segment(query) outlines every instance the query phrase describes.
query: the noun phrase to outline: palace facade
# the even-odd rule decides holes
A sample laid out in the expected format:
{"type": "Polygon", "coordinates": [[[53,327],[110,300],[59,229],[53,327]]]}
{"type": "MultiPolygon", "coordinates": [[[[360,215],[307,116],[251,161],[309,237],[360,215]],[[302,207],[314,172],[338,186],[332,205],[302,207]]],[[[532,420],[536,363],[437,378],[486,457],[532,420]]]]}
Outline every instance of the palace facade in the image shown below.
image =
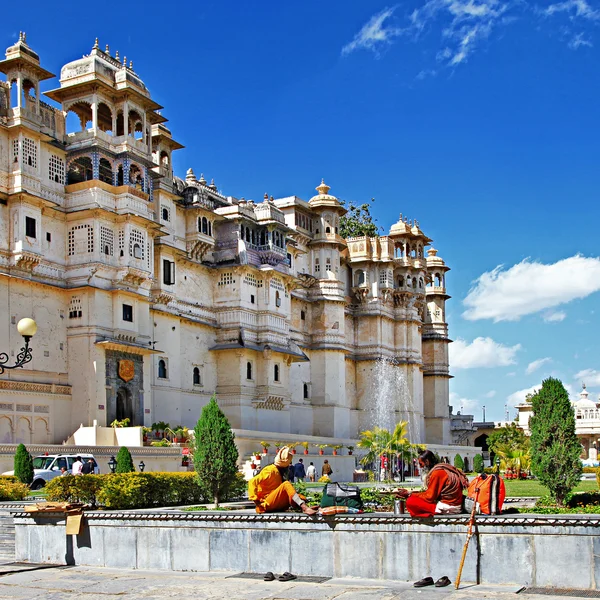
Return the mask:
{"type": "Polygon", "coordinates": [[[338,232],[345,209],[323,181],[308,202],[296,196],[255,201],[223,196],[216,185],[190,169],[183,180],[172,173],[172,154],[183,147],[173,137],[160,110],[130,62],[95,44],[89,54],[62,67],[58,86],[41,97],[40,82],[53,78],[22,33],[0,64],[7,80],[0,85],[0,352],[17,353],[23,342],[15,327],[21,317],[34,317],[39,331],[32,340],[33,360],[24,367],[0,375],[0,442],[62,443],[80,426],[129,418],[134,426],[161,421],[192,427],[213,392],[235,429],[256,440],[267,434],[314,437],[329,440],[352,440],[372,423],[372,409],[377,390],[373,369],[382,357],[402,373],[410,403],[397,407],[397,419],[409,419],[415,441],[450,444],[448,338],[445,314],[447,268],[416,221],[400,218],[386,236],[343,239],[338,232]]]}

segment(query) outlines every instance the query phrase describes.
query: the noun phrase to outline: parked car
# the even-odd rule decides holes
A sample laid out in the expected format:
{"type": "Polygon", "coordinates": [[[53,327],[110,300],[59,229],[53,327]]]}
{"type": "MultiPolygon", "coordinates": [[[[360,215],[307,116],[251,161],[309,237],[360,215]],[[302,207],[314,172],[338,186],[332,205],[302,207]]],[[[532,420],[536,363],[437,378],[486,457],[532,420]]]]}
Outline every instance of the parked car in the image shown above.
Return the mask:
{"type": "MultiPolygon", "coordinates": [[[[100,470],[97,462],[94,456],[90,454],[55,454],[53,455],[46,455],[38,456],[33,459],[34,473],[34,478],[30,487],[33,490],[38,490],[44,487],[49,480],[61,475],[61,470],[64,466],[69,474],[72,472],[72,465],[78,455],[84,463],[90,459],[94,460],[94,474],[99,474],[100,470]]],[[[2,474],[5,475],[14,475],[14,471],[9,471],[2,474]]]]}

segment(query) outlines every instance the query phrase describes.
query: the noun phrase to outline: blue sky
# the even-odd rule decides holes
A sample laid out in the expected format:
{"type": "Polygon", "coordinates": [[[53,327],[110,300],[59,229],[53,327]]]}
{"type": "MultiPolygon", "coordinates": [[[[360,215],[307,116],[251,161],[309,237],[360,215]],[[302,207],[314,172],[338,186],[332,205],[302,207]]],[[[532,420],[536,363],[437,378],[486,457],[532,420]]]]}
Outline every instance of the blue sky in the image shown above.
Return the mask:
{"type": "MultiPolygon", "coordinates": [[[[223,193],[260,200],[265,192],[276,197],[293,194],[309,199],[323,176],[338,198],[360,201],[375,197],[375,215],[386,232],[401,212],[418,220],[452,270],[448,277],[448,317],[452,344],[452,403],[480,417],[485,404],[487,419],[503,419],[506,404],[512,406],[547,375],[559,376],[575,394],[584,380],[596,400],[600,391],[600,313],[597,308],[600,288],[598,169],[600,142],[599,80],[600,5],[581,0],[536,3],[520,0],[412,0],[395,4],[347,0],[326,2],[198,3],[127,3],[127,10],[61,11],[57,25],[47,26],[47,5],[33,1],[26,10],[4,14],[0,29],[6,47],[16,40],[21,29],[48,69],[58,74],[62,65],[90,51],[95,37],[129,59],[159,103],[175,138],[186,146],[173,161],[179,176],[189,167],[215,181],[223,193]]],[[[58,86],[54,79],[44,89],[58,86]]]]}

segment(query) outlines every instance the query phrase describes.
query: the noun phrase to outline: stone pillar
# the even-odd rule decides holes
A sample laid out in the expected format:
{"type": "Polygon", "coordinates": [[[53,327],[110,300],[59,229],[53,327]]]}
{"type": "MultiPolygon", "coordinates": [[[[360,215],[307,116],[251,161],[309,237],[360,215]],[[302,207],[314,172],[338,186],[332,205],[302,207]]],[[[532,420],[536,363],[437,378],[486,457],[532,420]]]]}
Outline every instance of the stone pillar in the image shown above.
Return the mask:
{"type": "Polygon", "coordinates": [[[92,128],[95,134],[97,132],[98,126],[98,104],[97,95],[93,93],[92,100],[92,128]]]}
{"type": "Polygon", "coordinates": [[[127,137],[129,134],[129,111],[128,102],[126,99],[123,104],[123,121],[124,135],[127,137]]]}
{"type": "Polygon", "coordinates": [[[22,92],[23,94],[22,85],[22,80],[21,75],[22,74],[18,73],[16,82],[17,86],[17,107],[20,109],[22,106],[22,92]]]}
{"type": "Polygon", "coordinates": [[[36,100],[36,114],[40,115],[40,95],[39,82],[36,82],[35,86],[36,100]]]}

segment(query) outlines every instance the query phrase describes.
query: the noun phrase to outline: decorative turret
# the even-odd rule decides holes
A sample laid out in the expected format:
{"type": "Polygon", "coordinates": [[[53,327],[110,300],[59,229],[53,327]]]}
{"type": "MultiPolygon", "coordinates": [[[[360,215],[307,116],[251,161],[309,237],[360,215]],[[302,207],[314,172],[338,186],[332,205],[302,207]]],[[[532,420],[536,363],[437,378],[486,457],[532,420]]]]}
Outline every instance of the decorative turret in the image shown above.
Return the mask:
{"type": "Polygon", "coordinates": [[[39,55],[27,45],[25,32],[20,32],[18,42],[6,49],[6,59],[0,62],[0,72],[5,73],[7,77],[7,81],[11,86],[16,85],[18,90],[17,99],[17,105],[10,108],[26,108],[39,115],[39,109],[40,95],[39,82],[54,77],[52,73],[42,68],[40,64],[39,55]],[[35,92],[34,105],[30,96],[31,89],[35,92]]]}

